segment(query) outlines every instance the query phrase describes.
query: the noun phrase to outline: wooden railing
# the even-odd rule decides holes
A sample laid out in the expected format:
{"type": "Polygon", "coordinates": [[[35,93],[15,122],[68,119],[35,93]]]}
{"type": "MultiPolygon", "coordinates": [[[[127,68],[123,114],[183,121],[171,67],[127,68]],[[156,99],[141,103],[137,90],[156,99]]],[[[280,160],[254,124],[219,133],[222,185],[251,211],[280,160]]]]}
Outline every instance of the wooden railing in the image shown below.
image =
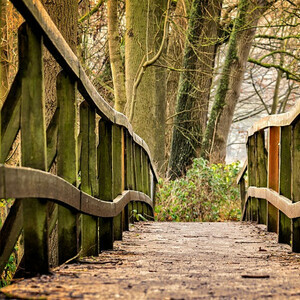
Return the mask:
{"type": "Polygon", "coordinates": [[[129,229],[129,220],[133,221],[136,214],[140,214],[149,219],[153,218],[154,197],[157,177],[147,145],[141,138],[134,133],[130,124],[125,116],[111,108],[98,93],[88,78],[77,58],[68,45],[38,0],[11,0],[26,21],[19,29],[19,69],[5,100],[1,114],[0,197],[15,199],[0,232],[0,274],[6,264],[20,235],[24,238],[24,270],[30,274],[44,273],[49,271],[50,252],[49,246],[56,230],[58,236],[54,246],[60,264],[79,255],[97,255],[101,250],[112,249],[114,240],[122,240],[122,232],[129,229]],[[44,44],[63,69],[57,77],[57,109],[47,129],[45,128],[43,66],[43,46],[44,44]],[[19,132],[21,141],[21,167],[14,167],[3,165],[19,132]],[[80,121],[77,120],[77,104],[76,89],[84,99],[79,108],[80,121]],[[55,161],[58,176],[48,173],[55,161]],[[96,132],[98,132],[98,145],[96,132]]]}
{"type": "Polygon", "coordinates": [[[248,152],[248,163],[245,164],[237,180],[240,185],[241,198],[243,211],[242,220],[253,221],[267,225],[267,230],[278,234],[278,242],[282,243],[291,244],[293,252],[300,252],[300,100],[294,107],[290,112],[278,115],[272,115],[262,119],[253,125],[253,126],[248,132],[248,140],[247,144],[248,152]],[[245,175],[248,168],[248,189],[246,189],[245,175]]]}

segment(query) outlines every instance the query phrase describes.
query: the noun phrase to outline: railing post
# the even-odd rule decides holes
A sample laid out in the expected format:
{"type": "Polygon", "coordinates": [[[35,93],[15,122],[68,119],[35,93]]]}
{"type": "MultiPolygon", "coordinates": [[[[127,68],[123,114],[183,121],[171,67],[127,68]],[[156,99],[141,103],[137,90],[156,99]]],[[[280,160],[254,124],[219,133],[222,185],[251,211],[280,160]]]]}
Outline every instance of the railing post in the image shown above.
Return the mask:
{"type": "MultiPolygon", "coordinates": [[[[300,167],[300,123],[299,118],[296,122],[292,127],[292,200],[294,203],[300,201],[300,177],[299,173],[300,167]]],[[[292,251],[296,252],[300,252],[300,218],[292,219],[292,251]]]]}
{"type": "MultiPolygon", "coordinates": [[[[93,196],[97,196],[98,192],[97,186],[96,165],[96,136],[95,129],[96,125],[95,114],[95,109],[89,106],[85,100],[80,106],[80,125],[81,147],[80,155],[81,177],[81,190],[86,193],[93,196]]],[[[83,214],[82,217],[82,256],[98,255],[98,218],[83,214]]]]}
{"type": "MultiPolygon", "coordinates": [[[[269,138],[268,161],[268,188],[272,189],[277,192],[279,192],[279,155],[280,133],[280,127],[269,127],[269,138]]],[[[278,232],[278,209],[268,202],[267,211],[268,209],[267,227],[268,231],[273,232],[278,232]]]]}
{"type": "MultiPolygon", "coordinates": [[[[112,130],[112,169],[113,173],[112,198],[113,199],[122,193],[124,186],[124,149],[123,128],[115,124],[114,123],[112,130]]],[[[118,216],[114,217],[114,240],[122,240],[123,224],[123,218],[124,210],[118,216]]]]}
{"type": "MultiPolygon", "coordinates": [[[[264,130],[260,130],[255,134],[256,136],[256,149],[255,153],[256,159],[256,186],[259,187],[267,187],[267,154],[265,148],[265,141],[264,130]]],[[[264,199],[258,199],[258,223],[261,224],[267,224],[267,201],[264,199]]]]}
{"type": "MultiPolygon", "coordinates": [[[[256,186],[256,162],[255,135],[253,135],[249,137],[248,150],[248,174],[249,186],[256,186]]],[[[248,210],[250,207],[250,217],[251,221],[257,221],[258,200],[255,198],[251,198],[251,201],[249,198],[248,203],[248,210]]]]}
{"type": "MultiPolygon", "coordinates": [[[[292,169],[291,160],[291,126],[281,127],[280,155],[280,194],[290,199],[291,199],[291,167],[292,169]]],[[[290,245],[291,239],[291,220],[283,213],[279,210],[279,219],[278,242],[281,243],[285,243],[290,245]]]]}
{"type": "MultiPolygon", "coordinates": [[[[125,174],[126,182],[126,186],[125,188],[129,190],[134,190],[135,188],[134,167],[134,148],[133,139],[129,132],[127,130],[126,135],[126,170],[125,174]]],[[[134,222],[133,217],[133,201],[131,201],[128,205],[128,214],[129,220],[132,224],[134,222]]]]}
{"type": "MultiPolygon", "coordinates": [[[[38,34],[33,32],[27,23],[23,23],[19,30],[19,54],[21,79],[22,83],[21,114],[21,142],[22,146],[21,151],[21,162],[22,166],[30,167],[46,171],[46,137],[44,113],[44,87],[43,70],[42,37],[38,34]]],[[[45,273],[49,272],[48,243],[47,208],[47,201],[43,199],[26,199],[23,206],[24,250],[25,270],[31,274],[45,273]]]]}
{"type": "MultiPolygon", "coordinates": [[[[112,124],[102,118],[99,122],[99,141],[97,157],[98,161],[98,168],[99,190],[99,198],[102,200],[109,201],[111,202],[113,198],[112,191],[113,178],[112,177],[113,172],[112,171],[112,124]]],[[[114,239],[113,232],[113,218],[99,218],[99,230],[100,250],[104,250],[113,249],[113,243],[114,239]]]]}
{"type": "MultiPolygon", "coordinates": [[[[77,186],[78,163],[77,156],[77,114],[76,91],[76,83],[65,71],[61,71],[57,77],[57,105],[59,112],[58,139],[57,148],[57,175],[63,178],[74,186],[77,186]]],[[[59,264],[61,264],[73,257],[76,256],[80,248],[79,243],[79,231],[78,220],[80,216],[77,214],[76,210],[59,205],[58,210],[58,244],[59,264]]]]}
{"type": "MultiPolygon", "coordinates": [[[[132,190],[133,188],[133,168],[132,164],[133,160],[132,147],[132,139],[130,134],[126,129],[124,139],[125,137],[125,190],[132,190]]],[[[128,231],[129,229],[129,225],[130,219],[129,219],[132,213],[132,202],[129,202],[125,209],[124,220],[124,230],[128,231]]]]}

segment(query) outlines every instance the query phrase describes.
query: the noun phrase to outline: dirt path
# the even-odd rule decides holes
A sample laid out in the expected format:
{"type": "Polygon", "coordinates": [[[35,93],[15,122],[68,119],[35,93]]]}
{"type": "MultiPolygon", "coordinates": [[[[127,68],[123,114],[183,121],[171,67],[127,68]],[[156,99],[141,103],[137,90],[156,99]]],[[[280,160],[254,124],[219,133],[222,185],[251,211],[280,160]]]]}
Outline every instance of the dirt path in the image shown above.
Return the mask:
{"type": "Polygon", "coordinates": [[[277,236],[266,232],[265,227],[236,223],[145,223],[133,226],[130,232],[125,233],[123,242],[116,242],[114,251],[103,253],[95,259],[90,258],[88,263],[81,263],[63,266],[56,270],[52,276],[46,276],[25,280],[8,287],[4,291],[16,297],[44,297],[48,299],[70,299],[74,298],[95,299],[209,299],[213,298],[236,299],[271,298],[283,299],[287,298],[300,299],[300,256],[290,252],[290,247],[276,243],[277,236]]]}

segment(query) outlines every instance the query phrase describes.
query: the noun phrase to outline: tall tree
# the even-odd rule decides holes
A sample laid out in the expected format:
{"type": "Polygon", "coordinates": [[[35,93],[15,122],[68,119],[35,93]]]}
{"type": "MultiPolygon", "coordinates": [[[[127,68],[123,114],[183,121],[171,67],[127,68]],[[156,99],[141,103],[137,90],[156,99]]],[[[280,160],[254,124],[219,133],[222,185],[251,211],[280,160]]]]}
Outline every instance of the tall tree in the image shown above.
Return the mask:
{"type": "Polygon", "coordinates": [[[112,75],[114,88],[114,92],[115,104],[114,106],[117,111],[124,113],[126,101],[125,78],[124,69],[120,49],[120,39],[118,21],[118,0],[108,0],[107,4],[108,26],[108,36],[109,52],[112,75]]]}
{"type": "Polygon", "coordinates": [[[263,0],[239,0],[238,14],[235,20],[233,29],[230,36],[228,48],[221,76],[216,93],[208,124],[206,128],[203,144],[201,150],[201,155],[213,162],[224,162],[226,154],[226,149],[227,139],[232,121],[234,111],[240,94],[241,86],[243,79],[246,65],[258,22],[262,15],[271,4],[263,0]]]}
{"type": "Polygon", "coordinates": [[[127,100],[126,109],[126,113],[131,121],[135,132],[141,136],[147,143],[153,156],[159,167],[163,164],[165,143],[164,137],[165,129],[166,70],[163,68],[159,68],[153,65],[159,63],[165,50],[166,31],[167,23],[166,25],[167,0],[131,0],[126,2],[126,25],[125,48],[125,62],[126,96],[127,100]],[[157,54],[160,54],[158,58],[157,54]]]}
{"type": "Polygon", "coordinates": [[[4,100],[5,95],[8,88],[8,71],[9,73],[8,66],[9,68],[8,59],[8,55],[7,30],[7,0],[0,0],[0,107],[4,100]]]}
{"type": "Polygon", "coordinates": [[[204,129],[206,125],[208,107],[214,62],[218,36],[218,28],[219,20],[222,4],[222,0],[215,0],[211,1],[205,0],[194,0],[190,9],[189,22],[187,31],[183,63],[183,70],[180,76],[177,98],[177,103],[176,114],[174,120],[174,124],[168,174],[173,179],[181,175],[185,172],[186,168],[196,156],[199,150],[204,129]]]}
{"type": "MultiPolygon", "coordinates": [[[[52,19],[75,54],[77,49],[77,35],[78,13],[78,0],[42,0],[43,5],[52,19]]],[[[48,51],[45,51],[44,58],[45,73],[44,74],[45,85],[46,113],[46,120],[48,124],[56,108],[56,79],[57,75],[61,69],[58,64],[48,51]]]]}

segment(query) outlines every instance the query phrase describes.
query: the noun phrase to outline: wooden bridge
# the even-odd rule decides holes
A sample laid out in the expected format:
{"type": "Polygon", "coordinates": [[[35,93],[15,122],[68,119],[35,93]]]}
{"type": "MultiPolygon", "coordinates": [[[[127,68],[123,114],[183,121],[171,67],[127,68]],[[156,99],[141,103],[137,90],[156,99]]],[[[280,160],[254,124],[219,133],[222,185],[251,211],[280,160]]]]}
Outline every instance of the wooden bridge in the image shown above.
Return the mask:
{"type": "MultiPolygon", "coordinates": [[[[251,290],[257,296],[273,296],[271,291],[261,292],[261,288],[272,287],[277,296],[299,296],[299,257],[285,245],[274,243],[274,235],[267,233],[263,226],[244,225],[239,223],[179,223],[175,224],[149,223],[135,225],[131,232],[123,232],[129,230],[129,223],[136,221],[136,214],[152,220],[157,176],[147,144],[134,133],[126,117],[112,109],[102,98],[91,83],[79,62],[38,0],[11,0],[26,21],[19,29],[19,69],[1,111],[0,198],[15,199],[0,232],[0,274],[3,271],[16,244],[21,238],[24,242],[24,251],[22,263],[23,275],[49,274],[51,269],[54,275],[31,279],[5,288],[2,295],[13,297],[85,298],[165,298],[169,299],[206,297],[246,297],[251,290]],[[44,44],[63,69],[57,77],[57,109],[47,129],[45,125],[43,88],[43,46],[44,44]],[[19,132],[21,137],[21,167],[3,165],[19,132]],[[77,119],[76,88],[84,99],[79,108],[79,136],[77,119]],[[53,271],[52,254],[57,252],[59,268],[53,271]],[[57,176],[49,172],[55,161],[57,169],[57,176]],[[74,265],[65,265],[66,261],[76,261],[74,265]],[[278,290],[279,282],[283,285],[288,282],[284,288],[278,290]],[[283,263],[290,272],[284,273],[283,263]],[[82,286],[89,286],[85,293],[82,286]],[[85,280],[75,280],[84,276],[85,280]],[[225,277],[228,272],[233,276],[225,277]],[[107,267],[113,271],[106,272],[107,267]]],[[[267,231],[278,233],[278,242],[291,245],[294,252],[300,252],[300,110],[299,102],[291,112],[276,116],[270,116],[257,123],[248,131],[248,160],[239,176],[243,214],[243,220],[267,225],[267,231]],[[246,177],[248,168],[248,188],[246,177]]]]}

